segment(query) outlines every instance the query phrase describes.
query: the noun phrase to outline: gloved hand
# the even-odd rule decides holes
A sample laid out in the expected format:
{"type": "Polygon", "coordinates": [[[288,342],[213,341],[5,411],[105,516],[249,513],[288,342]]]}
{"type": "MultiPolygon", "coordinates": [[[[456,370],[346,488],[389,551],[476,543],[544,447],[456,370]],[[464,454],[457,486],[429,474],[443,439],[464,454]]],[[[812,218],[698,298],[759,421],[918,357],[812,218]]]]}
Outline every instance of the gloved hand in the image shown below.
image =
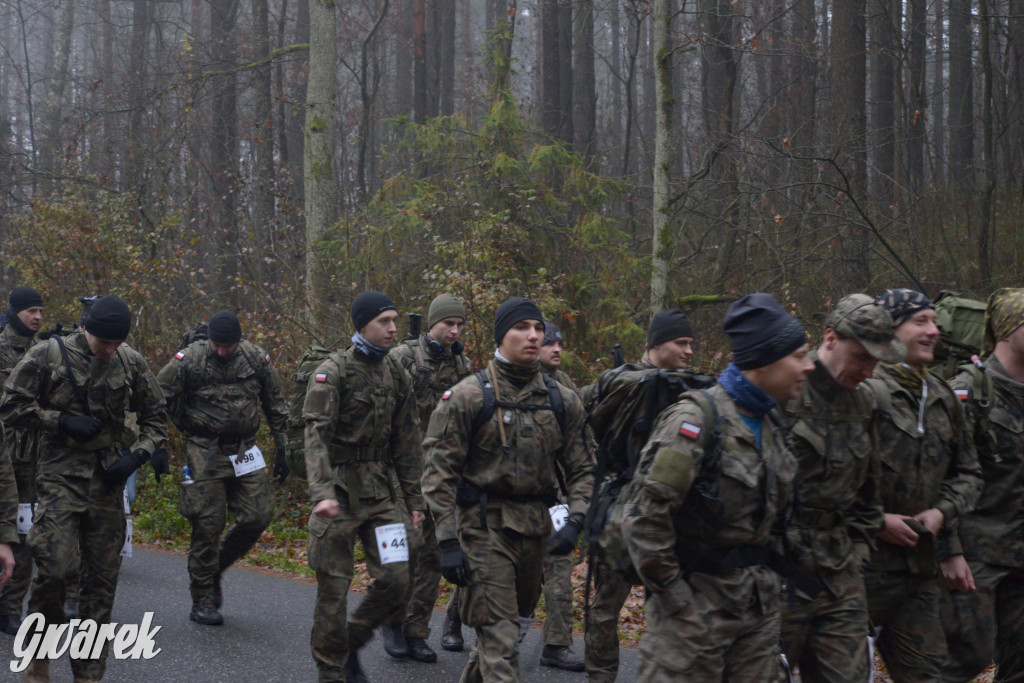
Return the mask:
{"type": "Polygon", "coordinates": [[[580,513],[573,513],[569,518],[564,526],[550,538],[547,545],[547,549],[549,553],[560,556],[569,554],[576,546],[579,535],[583,527],[584,519],[584,515],[580,513]]]}
{"type": "Polygon", "coordinates": [[[125,482],[131,474],[137,470],[140,466],[150,459],[149,453],[143,449],[140,448],[131,453],[125,454],[116,462],[104,471],[103,476],[108,483],[116,484],[125,482]]]}
{"type": "Polygon", "coordinates": [[[277,478],[279,484],[283,483],[290,473],[290,469],[287,464],[285,456],[285,447],[281,446],[277,448],[273,471],[273,476],[277,478]]]}
{"type": "Polygon", "coordinates": [[[441,554],[441,570],[443,577],[456,586],[467,586],[471,572],[468,559],[457,539],[447,539],[439,543],[441,554]]]}
{"type": "Polygon", "coordinates": [[[76,416],[66,413],[61,413],[58,419],[58,430],[60,433],[70,437],[78,441],[85,442],[90,440],[99,434],[103,427],[102,422],[96,418],[91,416],[76,416]]]}
{"type": "Polygon", "coordinates": [[[163,448],[159,448],[152,454],[151,462],[157,482],[159,482],[161,475],[170,475],[169,464],[169,458],[167,450],[163,448]]]}

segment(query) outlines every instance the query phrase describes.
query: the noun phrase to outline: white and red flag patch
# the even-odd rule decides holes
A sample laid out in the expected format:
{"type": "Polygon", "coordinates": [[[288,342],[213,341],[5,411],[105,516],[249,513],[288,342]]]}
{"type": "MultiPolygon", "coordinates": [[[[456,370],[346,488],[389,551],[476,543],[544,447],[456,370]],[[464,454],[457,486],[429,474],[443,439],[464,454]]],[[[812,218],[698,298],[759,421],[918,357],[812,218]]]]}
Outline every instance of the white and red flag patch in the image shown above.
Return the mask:
{"type": "Polygon", "coordinates": [[[701,432],[701,427],[698,426],[686,421],[684,421],[679,429],[679,434],[694,440],[698,438],[701,432]]]}
{"type": "Polygon", "coordinates": [[[318,373],[314,376],[315,382],[320,383],[324,383],[327,381],[327,377],[326,373],[318,373]]]}
{"type": "Polygon", "coordinates": [[[178,351],[175,355],[175,357],[179,360],[180,360],[184,359],[185,355],[183,351],[178,351]]]}
{"type": "Polygon", "coordinates": [[[965,389],[956,389],[954,393],[961,401],[967,401],[969,397],[969,392],[965,389]]]}
{"type": "Polygon", "coordinates": [[[449,389],[442,394],[441,399],[442,400],[446,400],[450,399],[453,390],[449,389]]]}

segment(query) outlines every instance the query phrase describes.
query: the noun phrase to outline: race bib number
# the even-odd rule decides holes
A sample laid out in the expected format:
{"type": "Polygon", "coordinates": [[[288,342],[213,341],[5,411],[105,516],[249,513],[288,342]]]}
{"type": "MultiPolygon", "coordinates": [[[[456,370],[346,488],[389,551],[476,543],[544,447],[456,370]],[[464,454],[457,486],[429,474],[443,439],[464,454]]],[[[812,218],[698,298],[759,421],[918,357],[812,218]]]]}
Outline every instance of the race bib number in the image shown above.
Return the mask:
{"type": "Polygon", "coordinates": [[[127,486],[123,490],[123,499],[124,511],[126,515],[130,515],[131,512],[128,493],[127,486]]]}
{"type": "Polygon", "coordinates": [[[409,556],[405,524],[396,523],[377,527],[375,531],[378,548],[382,565],[396,562],[408,562],[409,556]]]}
{"type": "Polygon", "coordinates": [[[266,467],[263,455],[258,446],[255,445],[243,453],[232,458],[231,461],[235,472],[235,476],[239,477],[264,468],[266,467]]]}
{"type": "Polygon", "coordinates": [[[567,505],[561,504],[549,508],[549,513],[556,533],[564,527],[568,521],[569,515],[569,510],[567,505]]]}
{"type": "Polygon", "coordinates": [[[123,546],[120,552],[120,556],[131,558],[132,556],[133,519],[126,519],[126,534],[123,546]]]}
{"type": "Polygon", "coordinates": [[[18,503],[17,532],[20,536],[28,534],[32,527],[33,523],[33,517],[34,505],[30,503],[18,503]]]}

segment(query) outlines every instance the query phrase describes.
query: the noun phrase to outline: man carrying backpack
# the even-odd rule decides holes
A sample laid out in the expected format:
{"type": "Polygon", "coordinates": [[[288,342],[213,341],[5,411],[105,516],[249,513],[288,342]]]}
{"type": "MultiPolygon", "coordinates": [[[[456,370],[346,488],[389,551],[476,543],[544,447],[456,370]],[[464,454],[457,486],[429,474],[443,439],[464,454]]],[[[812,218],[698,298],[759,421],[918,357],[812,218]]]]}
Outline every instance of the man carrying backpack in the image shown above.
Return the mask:
{"type": "Polygon", "coordinates": [[[423,477],[424,494],[434,515],[441,552],[441,572],[450,582],[466,587],[460,607],[463,621],[476,629],[477,643],[461,679],[465,681],[520,681],[518,662],[519,616],[531,613],[539,600],[544,549],[563,555],[573,551],[580,533],[592,486],[592,464],[583,440],[584,411],[577,395],[541,374],[537,359],[544,332],[543,316],[534,302],[515,296],[497,307],[494,323],[495,357],[486,368],[446,392],[432,415],[424,442],[428,457],[423,477]],[[557,500],[559,467],[564,475],[569,514],[566,523],[555,534],[549,509],[557,500]]]}
{"type": "MultiPolygon", "coordinates": [[[[450,294],[441,294],[431,302],[427,316],[427,332],[395,347],[389,354],[405,368],[411,378],[421,427],[426,426],[443,393],[470,374],[472,370],[460,338],[467,317],[462,301],[450,294]]],[[[393,657],[411,657],[418,662],[434,663],[438,657],[426,641],[430,633],[429,623],[438,594],[438,586],[441,578],[440,555],[433,517],[428,513],[421,526],[423,545],[412,563],[411,586],[408,608],[396,621],[383,627],[385,650],[393,657]]],[[[442,639],[461,638],[461,623],[457,618],[457,601],[449,604],[442,639]]]]}
{"type": "Polygon", "coordinates": [[[255,440],[262,406],[276,443],[274,473],[282,482],[288,473],[284,460],[287,413],[283,398],[281,380],[267,353],[242,338],[239,319],[230,311],[213,313],[208,323],[208,339],[199,339],[177,352],[158,374],[172,420],[186,438],[186,460],[195,482],[181,487],[179,511],[191,523],[192,531],[188,562],[192,607],[189,618],[201,625],[223,625],[221,579],[224,571],[250,550],[272,519],[274,503],[267,463],[255,440]],[[227,510],[235,522],[224,534],[227,510]]]}
{"type": "Polygon", "coordinates": [[[318,589],[310,641],[320,681],[367,682],[356,652],[372,639],[375,628],[404,615],[408,604],[410,541],[408,523],[418,530],[426,514],[420,486],[423,462],[417,405],[408,374],[388,352],[397,333],[395,304],[385,293],[366,290],[353,299],[351,314],[356,331],[348,350],[329,354],[310,379],[303,411],[305,422],[305,462],[313,507],[308,526],[307,553],[310,566],[316,573],[318,589]],[[363,542],[367,569],[373,581],[352,617],[347,617],[347,596],[354,569],[354,546],[357,538],[363,542]]]}
{"type": "Polygon", "coordinates": [[[776,534],[792,507],[797,463],[789,448],[785,426],[778,404],[798,397],[806,377],[813,369],[803,327],[766,292],[744,296],[729,307],[724,324],[734,359],[720,376],[718,385],[701,392],[690,392],[660,416],[617,510],[631,558],[649,593],[638,680],[648,683],[775,680],[778,669],[781,580],[775,569],[781,569],[781,544],[776,534]]]}
{"type": "Polygon", "coordinates": [[[1024,681],[1024,436],[1024,288],[1001,288],[989,297],[986,311],[982,366],[963,368],[950,384],[966,408],[968,437],[976,447],[985,483],[976,509],[960,520],[959,535],[964,555],[952,555],[941,568],[951,591],[952,615],[945,622],[949,654],[942,668],[942,680],[957,683],[972,680],[994,660],[998,666],[995,681],[1024,681]]]}
{"type": "Polygon", "coordinates": [[[881,363],[868,383],[878,402],[880,492],[885,514],[885,526],[879,533],[865,576],[871,625],[882,630],[875,641],[894,681],[939,681],[947,650],[940,613],[943,591],[938,578],[939,563],[946,565],[962,552],[956,530],[962,517],[973,510],[980,493],[982,479],[975,448],[966,429],[962,406],[948,385],[928,370],[939,334],[933,302],[921,292],[903,288],[885,290],[877,299],[892,315],[896,336],[908,350],[902,364],[881,363]]]}
{"type": "Polygon", "coordinates": [[[799,467],[795,484],[802,500],[787,529],[790,556],[805,573],[816,578],[824,587],[816,597],[793,590],[783,604],[782,645],[790,664],[799,667],[803,680],[840,683],[847,681],[861,683],[869,678],[868,613],[862,566],[868,560],[875,535],[884,526],[884,516],[878,492],[878,464],[873,455],[876,443],[873,419],[875,401],[869,389],[862,387],[879,361],[895,363],[903,359],[905,348],[894,336],[891,314],[867,294],[853,294],[843,298],[825,321],[826,329],[820,346],[810,355],[815,367],[798,397],[784,404],[784,413],[799,467]]]}

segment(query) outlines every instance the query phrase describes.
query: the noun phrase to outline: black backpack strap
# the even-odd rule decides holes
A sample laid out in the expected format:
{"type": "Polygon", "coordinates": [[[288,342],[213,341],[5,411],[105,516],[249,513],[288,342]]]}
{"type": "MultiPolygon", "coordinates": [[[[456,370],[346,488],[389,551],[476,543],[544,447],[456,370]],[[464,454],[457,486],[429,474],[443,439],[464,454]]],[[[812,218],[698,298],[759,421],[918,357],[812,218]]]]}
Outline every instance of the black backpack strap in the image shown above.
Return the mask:
{"type": "Polygon", "coordinates": [[[496,393],[485,370],[478,370],[475,375],[481,387],[483,398],[483,403],[481,408],[474,419],[470,437],[471,444],[480,428],[490,420],[495,411],[497,403],[496,393]]]}
{"type": "Polygon", "coordinates": [[[558,383],[551,377],[545,373],[542,373],[546,387],[548,391],[550,403],[559,425],[560,431],[564,433],[566,420],[566,413],[563,398],[558,383]]]}
{"type": "Polygon", "coordinates": [[[77,399],[78,399],[82,406],[86,416],[91,416],[91,412],[86,399],[81,389],[75,379],[71,368],[69,356],[63,338],[59,336],[54,337],[60,350],[66,369],[69,382],[77,399]]]}

